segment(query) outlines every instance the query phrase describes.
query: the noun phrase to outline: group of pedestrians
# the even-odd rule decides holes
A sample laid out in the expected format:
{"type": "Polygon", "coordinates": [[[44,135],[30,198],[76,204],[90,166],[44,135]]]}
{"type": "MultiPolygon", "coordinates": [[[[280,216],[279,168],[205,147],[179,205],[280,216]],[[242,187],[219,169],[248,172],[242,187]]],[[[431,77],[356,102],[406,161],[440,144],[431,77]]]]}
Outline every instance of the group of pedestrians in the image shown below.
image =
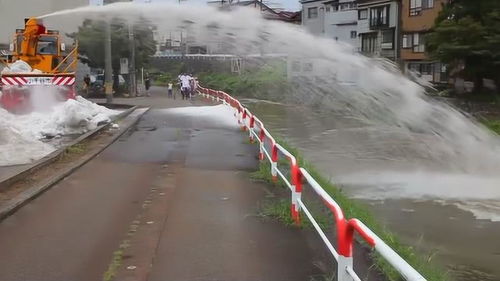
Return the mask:
{"type": "Polygon", "coordinates": [[[180,87],[182,98],[186,100],[191,99],[194,95],[197,85],[196,79],[191,75],[189,74],[183,73],[178,76],[178,83],[180,87]]]}

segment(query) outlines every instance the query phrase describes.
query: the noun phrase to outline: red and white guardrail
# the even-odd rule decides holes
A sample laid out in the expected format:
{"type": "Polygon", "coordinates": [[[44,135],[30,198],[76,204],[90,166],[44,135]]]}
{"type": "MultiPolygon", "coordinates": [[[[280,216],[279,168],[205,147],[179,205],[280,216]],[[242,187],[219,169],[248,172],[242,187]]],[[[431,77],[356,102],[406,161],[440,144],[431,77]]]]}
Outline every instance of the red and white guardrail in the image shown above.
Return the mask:
{"type": "Polygon", "coordinates": [[[274,180],[281,178],[291,191],[291,215],[296,223],[300,223],[300,210],[306,215],[330,252],[337,262],[337,281],[356,281],[361,280],[353,269],[353,252],[354,234],[356,233],[370,246],[376,251],[391,265],[398,271],[405,280],[422,281],[427,280],[412,267],[363,223],[356,218],[346,219],[342,210],[336,202],[304,168],[300,167],[295,157],[278,143],[266,129],[263,123],[237,100],[225,92],[199,87],[198,92],[204,97],[219,101],[235,109],[238,122],[243,129],[249,131],[250,142],[259,141],[259,159],[262,161],[266,159],[271,162],[271,173],[274,180]],[[335,221],[337,250],[321,228],[302,199],[303,182],[307,183],[310,188],[317,194],[326,206],[332,213],[335,221]],[[277,167],[281,156],[288,161],[289,167],[289,178],[277,167]]]}

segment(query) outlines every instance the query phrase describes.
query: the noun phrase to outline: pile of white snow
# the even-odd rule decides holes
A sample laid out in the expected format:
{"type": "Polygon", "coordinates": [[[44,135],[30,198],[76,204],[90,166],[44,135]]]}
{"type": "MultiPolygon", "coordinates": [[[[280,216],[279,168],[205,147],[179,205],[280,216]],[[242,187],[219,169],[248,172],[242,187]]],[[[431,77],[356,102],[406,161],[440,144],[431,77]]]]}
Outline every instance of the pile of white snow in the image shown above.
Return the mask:
{"type": "Polygon", "coordinates": [[[52,146],[41,141],[42,139],[74,134],[81,134],[94,129],[99,125],[110,122],[112,117],[120,113],[118,111],[108,109],[78,96],[75,100],[68,100],[62,103],[56,105],[48,111],[42,112],[34,112],[24,115],[17,115],[0,108],[0,166],[19,164],[25,164],[39,159],[56,149],[52,146]]]}
{"type": "MultiPolygon", "coordinates": [[[[30,163],[42,158],[55,150],[54,147],[39,140],[26,137],[14,127],[10,125],[7,121],[0,117],[0,166],[4,166],[22,164],[30,163]]],[[[0,116],[4,116],[4,110],[0,108],[0,116]]]]}
{"type": "Polygon", "coordinates": [[[2,68],[1,74],[21,73],[26,73],[39,74],[43,72],[37,69],[34,69],[27,63],[21,60],[18,60],[3,69],[2,68]]]}

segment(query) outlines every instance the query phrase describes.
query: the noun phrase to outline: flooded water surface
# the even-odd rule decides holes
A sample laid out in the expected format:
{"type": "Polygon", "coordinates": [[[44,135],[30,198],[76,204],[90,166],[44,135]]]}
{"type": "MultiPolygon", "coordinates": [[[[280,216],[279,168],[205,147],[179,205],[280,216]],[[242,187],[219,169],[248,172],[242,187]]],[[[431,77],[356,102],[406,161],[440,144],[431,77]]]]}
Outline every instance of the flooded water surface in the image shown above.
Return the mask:
{"type": "Polygon", "coordinates": [[[393,128],[372,127],[355,118],[343,115],[336,112],[255,100],[244,100],[245,105],[265,123],[273,134],[282,136],[299,149],[309,161],[334,182],[342,187],[347,194],[366,203],[376,216],[405,242],[424,254],[429,255],[449,270],[453,280],[500,280],[500,244],[498,240],[500,233],[500,186],[498,178],[469,173],[460,173],[453,162],[449,162],[446,154],[436,155],[430,147],[441,144],[431,135],[412,133],[402,129],[393,128]]]}

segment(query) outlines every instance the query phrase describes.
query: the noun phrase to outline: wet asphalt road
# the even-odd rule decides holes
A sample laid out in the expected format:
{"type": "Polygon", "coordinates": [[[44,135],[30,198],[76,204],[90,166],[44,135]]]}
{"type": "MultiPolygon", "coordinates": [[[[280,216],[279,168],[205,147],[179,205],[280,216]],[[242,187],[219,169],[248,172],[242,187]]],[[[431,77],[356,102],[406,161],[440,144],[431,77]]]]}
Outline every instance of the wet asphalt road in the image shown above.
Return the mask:
{"type": "Polygon", "coordinates": [[[255,216],[259,202],[266,194],[264,185],[250,182],[247,172],[257,168],[256,147],[245,143],[244,137],[235,126],[231,128],[212,126],[210,120],[195,117],[177,116],[161,108],[191,104],[183,101],[165,102],[163,92],[156,91],[150,101],[157,107],[146,114],[134,130],[123,136],[97,157],[10,217],[0,223],[0,281],[36,280],[41,281],[78,281],[101,280],[115,251],[126,236],[130,224],[144,209],[143,202],[148,198],[151,186],[159,184],[155,181],[164,173],[166,165],[177,166],[172,172],[173,191],[164,212],[157,216],[157,221],[164,221],[158,232],[158,244],[149,259],[153,261],[152,269],[148,268],[142,280],[308,280],[313,275],[321,274],[316,265],[310,242],[306,240],[301,231],[274,223],[264,222],[255,216]]]}

